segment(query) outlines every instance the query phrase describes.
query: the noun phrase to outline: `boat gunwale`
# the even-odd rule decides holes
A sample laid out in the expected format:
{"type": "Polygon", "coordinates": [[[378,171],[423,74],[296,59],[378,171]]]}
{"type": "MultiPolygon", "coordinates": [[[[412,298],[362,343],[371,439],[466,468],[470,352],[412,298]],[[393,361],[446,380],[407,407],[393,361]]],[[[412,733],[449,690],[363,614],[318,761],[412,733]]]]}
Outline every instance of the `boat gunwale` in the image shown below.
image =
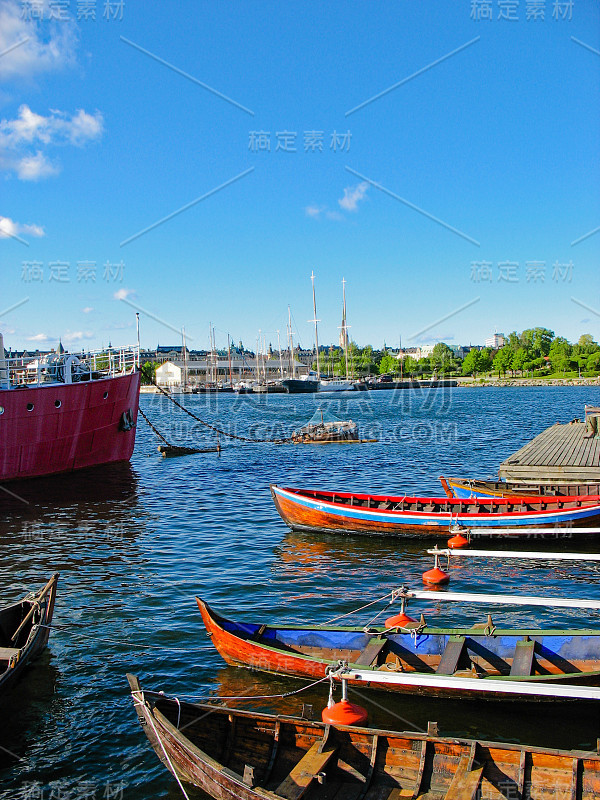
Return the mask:
{"type": "MultiPolygon", "coordinates": [[[[571,760],[575,758],[600,762],[600,753],[596,750],[569,750],[508,742],[493,741],[447,736],[434,736],[425,732],[413,731],[398,731],[357,726],[336,725],[335,729],[344,732],[371,736],[375,735],[396,738],[405,738],[411,741],[431,741],[436,743],[469,746],[475,743],[485,749],[535,753],[557,756],[563,756],[571,760]]],[[[168,702],[184,710],[205,711],[249,718],[266,722],[283,723],[313,727],[325,733],[327,723],[288,715],[249,711],[215,703],[193,703],[180,699],[178,695],[172,695],[152,690],[144,690],[141,686],[134,694],[142,694],[144,711],[161,715],[177,740],[183,739],[199,752],[205,753],[180,732],[156,706],[150,704],[146,697],[151,695],[156,697],[156,702],[168,702]]],[[[206,754],[209,760],[223,768],[222,764],[206,754]]],[[[280,796],[263,789],[269,798],[280,796]]],[[[238,775],[230,770],[227,775],[238,775]]]]}
{"type": "MultiPolygon", "coordinates": [[[[220,622],[227,622],[234,625],[240,624],[215,613],[211,607],[200,598],[196,597],[199,609],[202,603],[214,625],[223,633],[250,645],[254,648],[278,655],[282,655],[295,660],[328,666],[338,666],[340,658],[331,659],[295,651],[289,652],[282,648],[251,639],[245,639],[236,633],[225,629],[220,622]]],[[[600,668],[593,670],[582,670],[578,672],[564,672],[536,675],[517,676],[513,675],[487,675],[479,677],[479,681],[506,681],[540,683],[562,682],[570,680],[581,682],[600,675],[600,668]]],[[[439,629],[434,633],[434,629],[425,629],[419,632],[423,635],[463,635],[470,638],[483,639],[507,636],[530,635],[526,632],[519,634],[495,629],[493,634],[485,634],[482,630],[479,637],[473,629],[439,629]]],[[[289,630],[313,632],[321,630],[326,631],[338,631],[362,633],[367,636],[372,635],[361,629],[350,628],[345,629],[321,626],[317,628],[284,628],[268,625],[269,630],[289,630]]],[[[269,674],[275,674],[291,678],[303,678],[291,672],[263,668],[259,670],[269,674]]],[[[580,633],[575,631],[557,632],[552,635],[538,629],[538,633],[543,637],[550,635],[576,636],[580,633]]],[[[348,667],[359,671],[369,669],[364,666],[348,661],[348,667]]],[[[245,668],[257,669],[256,665],[239,661],[239,665],[245,668]]],[[[407,675],[421,674],[421,670],[410,670],[407,675]]],[[[403,633],[393,635],[411,635],[410,630],[403,633]]],[[[590,635],[600,635],[600,631],[595,631],[590,635]]],[[[588,632],[582,632],[582,636],[590,636],[588,632]]],[[[387,629],[380,629],[382,633],[387,629]]],[[[402,670],[399,675],[404,674],[402,670]]],[[[215,644],[215,648],[220,653],[215,644]]]]}

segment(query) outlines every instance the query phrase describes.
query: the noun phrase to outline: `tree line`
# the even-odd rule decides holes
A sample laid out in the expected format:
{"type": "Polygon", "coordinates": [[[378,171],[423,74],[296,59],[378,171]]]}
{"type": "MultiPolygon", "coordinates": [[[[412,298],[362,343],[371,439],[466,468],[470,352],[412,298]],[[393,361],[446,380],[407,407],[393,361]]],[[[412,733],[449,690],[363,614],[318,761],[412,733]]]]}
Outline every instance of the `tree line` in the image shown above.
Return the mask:
{"type": "MultiPolygon", "coordinates": [[[[462,359],[444,342],[436,343],[430,356],[417,359],[408,354],[401,360],[387,349],[377,350],[370,345],[361,348],[351,341],[348,350],[348,374],[357,377],[363,377],[386,374],[395,377],[415,378],[435,376],[479,376],[487,374],[497,374],[500,379],[508,375],[521,377],[576,376],[592,377],[600,374],[600,346],[589,333],[583,334],[575,344],[543,327],[534,327],[518,333],[514,331],[509,334],[503,346],[496,350],[488,348],[471,348],[462,359]]],[[[339,377],[346,374],[346,361],[344,352],[338,348],[330,348],[329,352],[322,355],[320,360],[321,372],[339,377]]]]}

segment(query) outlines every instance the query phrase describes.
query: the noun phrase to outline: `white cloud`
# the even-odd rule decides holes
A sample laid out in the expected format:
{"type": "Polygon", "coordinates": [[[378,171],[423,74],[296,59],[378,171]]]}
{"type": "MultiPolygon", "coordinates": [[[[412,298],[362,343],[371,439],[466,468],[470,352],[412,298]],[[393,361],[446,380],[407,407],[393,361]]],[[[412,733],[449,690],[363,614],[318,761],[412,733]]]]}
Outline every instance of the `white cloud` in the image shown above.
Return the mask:
{"type": "Polygon", "coordinates": [[[27,337],[27,341],[36,342],[40,342],[55,341],[54,337],[51,337],[44,333],[38,333],[38,334],[27,337]]]}
{"type": "Polygon", "coordinates": [[[115,299],[119,300],[123,300],[127,299],[132,296],[135,296],[135,291],[131,289],[123,288],[116,291],[113,295],[115,299]]]}
{"type": "Polygon", "coordinates": [[[320,207],[312,205],[305,208],[305,212],[307,216],[314,218],[318,218],[320,214],[324,211],[324,207],[320,207]]]}
{"type": "Polygon", "coordinates": [[[89,340],[94,338],[94,333],[91,331],[67,331],[62,337],[62,339],[65,343],[70,344],[81,341],[85,340],[89,340]]]}
{"type": "Polygon", "coordinates": [[[55,21],[50,20],[50,9],[47,0],[34,5],[40,9],[40,15],[44,17],[44,21],[27,19],[27,4],[11,0],[3,0],[0,4],[0,53],[4,54],[0,59],[0,81],[4,82],[18,78],[28,80],[41,73],[58,70],[74,64],[77,44],[77,28],[74,19],[55,21]]]}
{"type": "Polygon", "coordinates": [[[326,214],[327,218],[334,221],[341,221],[344,219],[343,215],[336,211],[327,211],[326,214]]]}
{"type": "Polygon", "coordinates": [[[94,311],[93,307],[88,307],[90,306],[83,308],[82,311],[84,314],[88,314],[94,311]]]}
{"type": "Polygon", "coordinates": [[[90,114],[80,109],[70,116],[67,112],[51,109],[47,117],[33,111],[24,103],[19,109],[16,119],[1,119],[0,124],[0,147],[4,152],[0,160],[0,169],[16,172],[20,180],[37,180],[59,173],[59,167],[49,159],[42,149],[48,147],[70,145],[81,147],[87,143],[98,139],[103,135],[104,121],[100,111],[90,114]]]}
{"type": "Polygon", "coordinates": [[[80,146],[91,140],[99,138],[103,131],[103,115],[98,111],[91,115],[79,108],[74,115],[52,108],[48,116],[41,115],[31,110],[25,103],[19,107],[17,118],[12,120],[1,120],[0,125],[0,145],[9,148],[13,148],[26,144],[40,143],[45,144],[72,144],[80,146]]]}
{"type": "Polygon", "coordinates": [[[20,159],[13,167],[20,180],[35,181],[47,177],[58,174],[59,168],[48,160],[40,150],[34,155],[26,156],[20,159]]]}
{"type": "Polygon", "coordinates": [[[344,190],[344,197],[338,200],[340,207],[347,211],[357,212],[358,204],[364,198],[369,185],[367,182],[362,182],[354,187],[346,187],[344,190]]]}
{"type": "Polygon", "coordinates": [[[19,234],[28,234],[35,237],[41,237],[45,236],[45,232],[42,226],[34,224],[23,224],[16,222],[9,218],[0,216],[0,238],[7,238],[16,236],[19,234]]]}

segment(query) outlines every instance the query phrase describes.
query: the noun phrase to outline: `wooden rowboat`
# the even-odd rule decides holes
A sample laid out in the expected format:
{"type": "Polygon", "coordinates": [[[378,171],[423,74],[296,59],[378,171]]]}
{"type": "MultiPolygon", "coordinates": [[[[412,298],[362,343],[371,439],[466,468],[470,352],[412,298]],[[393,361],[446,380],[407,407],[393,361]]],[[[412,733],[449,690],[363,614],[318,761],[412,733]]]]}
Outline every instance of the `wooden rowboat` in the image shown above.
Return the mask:
{"type": "Polygon", "coordinates": [[[526,483],[517,481],[464,479],[447,478],[440,475],[440,480],[447,496],[451,498],[494,497],[526,496],[530,495],[547,496],[569,496],[600,495],[600,482],[592,483],[526,483]]]}
{"type": "Polygon", "coordinates": [[[531,798],[538,800],[586,800],[600,796],[600,756],[597,752],[552,750],[519,745],[443,737],[422,733],[402,733],[385,730],[328,725],[299,718],[241,711],[209,704],[192,704],[154,692],[144,692],[135,676],[127,675],[137,716],[160,761],[175,775],[183,790],[183,784],[195,785],[218,800],[316,800],[399,800],[406,797],[427,800],[471,800],[476,797],[492,800],[531,798]]]}
{"type": "Polygon", "coordinates": [[[57,572],[40,591],[27,595],[24,599],[0,610],[0,694],[5,694],[10,690],[29,664],[46,646],[49,636],[55,601],[57,584],[59,576],[57,572]]]}
{"type": "MultiPolygon", "coordinates": [[[[409,694],[456,699],[464,698],[527,702],[556,701],[558,697],[528,694],[525,684],[600,686],[600,629],[581,630],[499,629],[488,623],[469,628],[440,628],[427,625],[425,621],[408,623],[400,629],[318,626],[303,628],[231,621],[219,615],[200,599],[195,598],[208,634],[218,652],[228,664],[274,674],[319,679],[342,662],[348,663],[351,672],[369,671],[369,687],[409,694]],[[507,695],[503,692],[493,693],[498,681],[524,685],[523,691],[507,695]],[[416,686],[412,679],[418,676],[445,676],[448,680],[416,686]],[[478,678],[473,685],[461,685],[457,678],[478,678]]],[[[362,677],[349,683],[365,683],[362,677]]]]}
{"type": "Polygon", "coordinates": [[[557,527],[597,526],[600,521],[600,495],[575,497],[548,497],[530,496],[499,498],[471,498],[467,499],[379,495],[287,488],[272,484],[270,488],[275,505],[284,522],[293,530],[301,530],[334,533],[415,537],[447,537],[450,526],[458,525],[470,529],[473,535],[482,534],[514,537],[527,535],[527,528],[547,528],[549,536],[556,535],[557,527]],[[493,529],[501,529],[495,535],[493,529]]]}

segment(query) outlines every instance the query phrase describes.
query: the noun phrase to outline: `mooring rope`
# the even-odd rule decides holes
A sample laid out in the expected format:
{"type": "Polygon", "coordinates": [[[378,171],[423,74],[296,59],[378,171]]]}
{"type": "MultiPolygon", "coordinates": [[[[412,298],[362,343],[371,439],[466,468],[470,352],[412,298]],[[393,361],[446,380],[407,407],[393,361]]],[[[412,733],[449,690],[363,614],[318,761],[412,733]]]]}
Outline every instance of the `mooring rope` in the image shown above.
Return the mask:
{"type": "Polygon", "coordinates": [[[246,437],[230,433],[211,424],[203,420],[177,401],[165,390],[157,384],[155,380],[151,379],[154,386],[177,407],[196,421],[202,425],[226,437],[246,442],[255,443],[270,443],[281,444],[289,442],[293,440],[293,436],[273,439],[265,438],[258,438],[246,437]]]}
{"type": "Polygon", "coordinates": [[[173,447],[168,441],[157,429],[150,421],[146,415],[141,408],[138,408],[139,412],[147,423],[151,429],[168,447],[173,447]]]}

